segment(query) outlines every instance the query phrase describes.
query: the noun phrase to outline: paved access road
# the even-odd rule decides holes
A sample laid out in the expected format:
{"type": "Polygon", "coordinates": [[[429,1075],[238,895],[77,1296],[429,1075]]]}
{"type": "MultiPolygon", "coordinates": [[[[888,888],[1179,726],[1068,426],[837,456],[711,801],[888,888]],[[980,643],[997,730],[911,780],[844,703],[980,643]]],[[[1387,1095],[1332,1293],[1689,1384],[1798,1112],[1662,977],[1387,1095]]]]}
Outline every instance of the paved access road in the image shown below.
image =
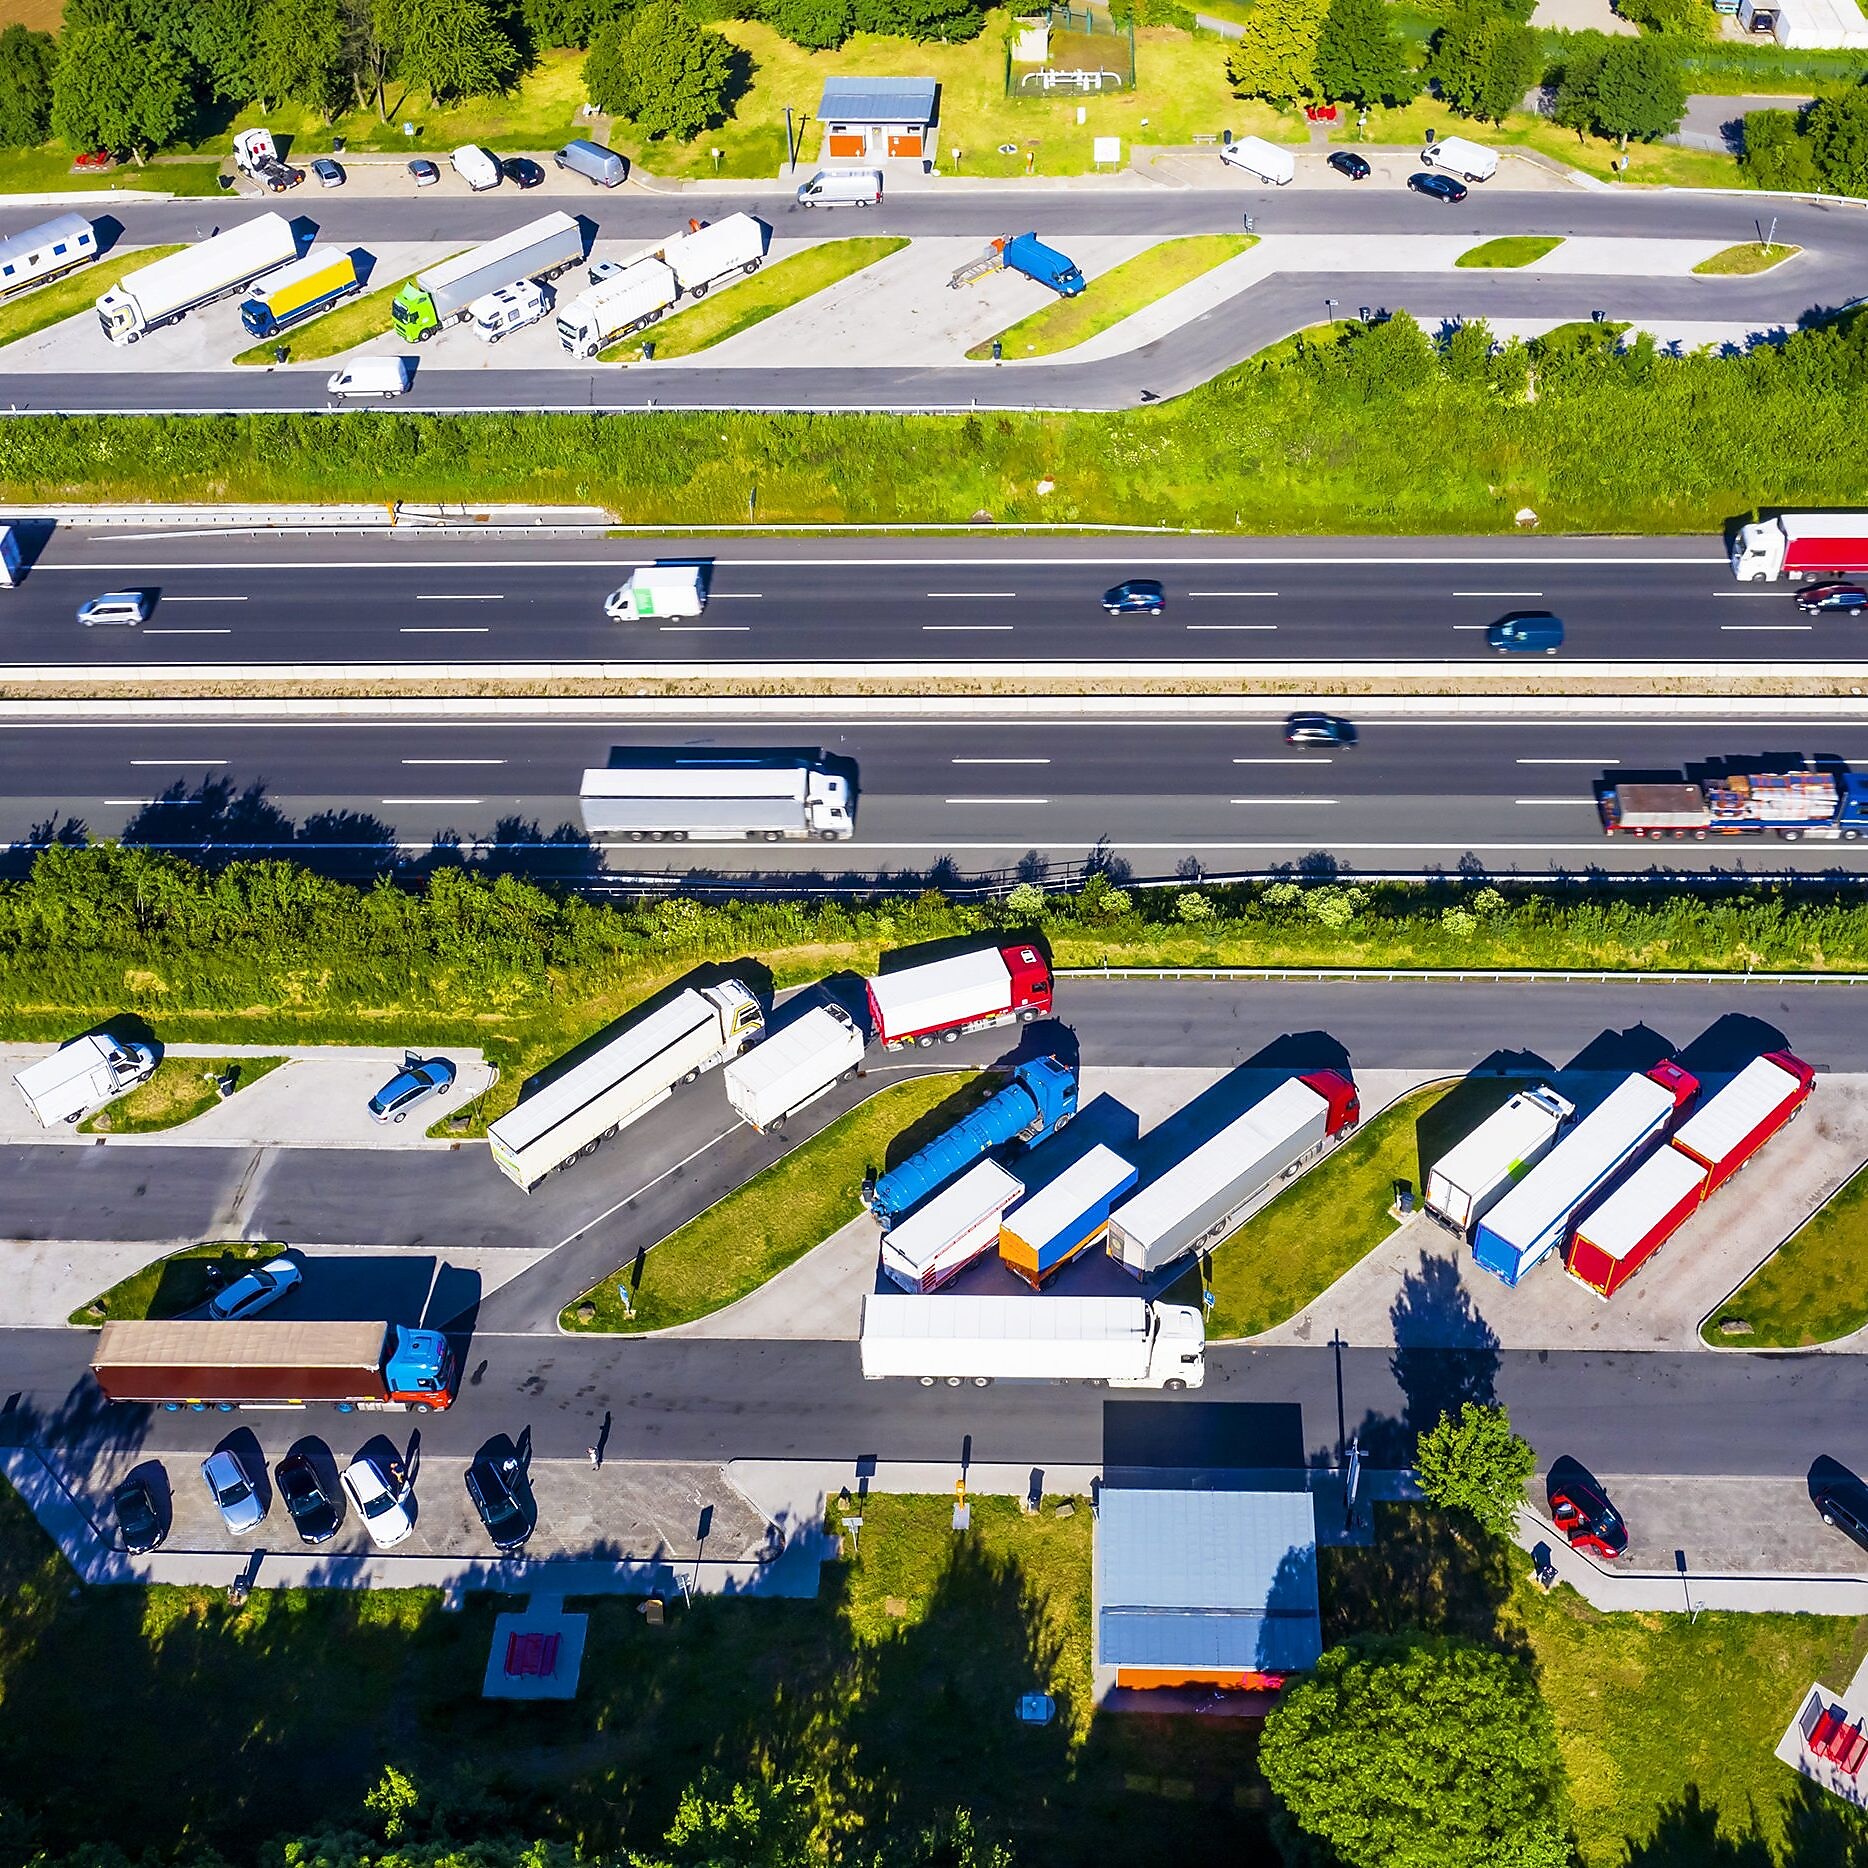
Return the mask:
{"type": "Polygon", "coordinates": [[[387,668],[418,664],[470,669],[493,665],[729,667],[749,663],[774,673],[909,675],[931,663],[1025,665],[1470,664],[1518,681],[1578,662],[1782,664],[1862,659],[1859,624],[1797,611],[1792,584],[1737,583],[1720,538],[1303,539],[1107,537],[1061,541],[954,538],[757,541],[659,535],[638,540],[457,538],[438,535],[143,534],[67,526],[45,538],[22,585],[6,593],[4,663],[119,669],[387,668]],[[658,559],[707,563],[709,603],[700,617],[618,624],[604,617],[603,600],[638,565],[658,559]],[[1507,614],[1537,609],[1561,614],[1567,634],[1561,657],[1502,657],[1485,645],[1485,627],[1507,614]],[[130,587],[158,593],[150,621],[141,628],[80,628],[77,604],[102,590],[130,587]],[[1163,617],[1106,615],[1103,593],[1127,577],[1157,577],[1168,595],[1163,617]]]}
{"type": "Polygon", "coordinates": [[[361,871],[380,865],[394,847],[418,856],[438,841],[590,834],[591,849],[555,847],[551,859],[626,873],[750,872],[804,882],[953,863],[966,874],[1012,866],[1032,850],[1062,865],[1103,847],[1145,876],[1168,876],[1190,855],[1215,874],[1261,870],[1326,851],[1354,871],[1411,873],[1474,859],[1496,874],[1584,868],[1860,869],[1860,845],[1753,837],[1659,844],[1601,834],[1596,787],[1638,773],[1771,768],[1808,756],[1868,769],[1868,725],[1730,720],[1364,718],[1355,748],[1296,750],[1283,744],[1283,702],[1255,702],[1224,722],[753,719],[676,722],[277,719],[0,724],[0,839],[76,818],[90,831],[192,852],[206,844],[262,851],[321,846],[325,859],[361,871]],[[854,762],[859,790],[856,838],[843,844],[723,842],[668,850],[619,840],[582,814],[581,774],[645,748],[772,749],[783,745],[854,762]]]}
{"type": "MultiPolygon", "coordinates": [[[[806,359],[796,370],[663,366],[448,371],[419,366],[405,407],[458,411],[485,408],[616,410],[679,406],[730,409],[1120,408],[1183,392],[1254,352],[1341,309],[1406,308],[1423,317],[1585,319],[1598,312],[1653,321],[1714,320],[1770,330],[1858,296],[1868,218],[1844,204],[1781,204],[1776,238],[1805,248],[1794,266],[1758,277],[1661,279],[1496,273],[1274,275],[1151,345],[1101,362],[1059,362],[1024,368],[859,369],[806,359]]],[[[1077,230],[1173,235],[1234,228],[1248,210],[1263,231],[1469,233],[1475,242],[1495,235],[1548,233],[1750,240],[1760,237],[1753,206],[1741,195],[1596,191],[1484,193],[1451,210],[1399,189],[1350,189],[1283,201],[1247,188],[897,198],[860,225],[865,232],[1000,235],[1007,218],[1063,240],[1077,230]]],[[[8,384],[9,412],[166,410],[188,412],[325,407],[323,366],[277,371],[47,373],[8,384]]],[[[508,230],[528,216],[516,202],[367,200],[319,202],[318,236],[327,240],[470,241],[508,230]]],[[[666,234],[672,216],[764,210],[786,227],[802,211],[740,196],[592,203],[591,237],[666,234]]],[[[114,211],[130,242],[195,238],[209,209],[191,204],[120,205],[114,211]]],[[[31,223],[34,210],[0,211],[0,232],[31,223]]]]}

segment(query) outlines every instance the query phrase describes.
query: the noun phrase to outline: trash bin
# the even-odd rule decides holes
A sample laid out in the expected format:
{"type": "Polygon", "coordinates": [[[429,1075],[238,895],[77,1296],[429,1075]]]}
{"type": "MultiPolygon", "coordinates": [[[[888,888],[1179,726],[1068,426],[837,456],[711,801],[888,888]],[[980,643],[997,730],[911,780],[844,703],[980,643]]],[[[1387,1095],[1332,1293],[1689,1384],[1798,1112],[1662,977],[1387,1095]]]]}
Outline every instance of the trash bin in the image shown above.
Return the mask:
{"type": "Polygon", "coordinates": [[[332,141],[333,155],[342,155],[347,150],[347,137],[340,135],[334,135],[332,141]]]}

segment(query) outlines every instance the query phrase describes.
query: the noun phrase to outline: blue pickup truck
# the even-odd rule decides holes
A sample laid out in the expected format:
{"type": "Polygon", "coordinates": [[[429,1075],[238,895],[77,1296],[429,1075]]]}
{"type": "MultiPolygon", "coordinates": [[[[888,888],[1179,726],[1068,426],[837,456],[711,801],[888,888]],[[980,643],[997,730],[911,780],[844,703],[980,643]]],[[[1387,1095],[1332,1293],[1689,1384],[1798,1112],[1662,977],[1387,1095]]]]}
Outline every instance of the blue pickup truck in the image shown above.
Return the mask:
{"type": "Polygon", "coordinates": [[[1002,253],[1003,266],[1020,273],[1066,297],[1080,295],[1086,288],[1086,282],[1080,269],[1064,255],[1041,242],[1033,231],[1008,239],[1002,253]]]}

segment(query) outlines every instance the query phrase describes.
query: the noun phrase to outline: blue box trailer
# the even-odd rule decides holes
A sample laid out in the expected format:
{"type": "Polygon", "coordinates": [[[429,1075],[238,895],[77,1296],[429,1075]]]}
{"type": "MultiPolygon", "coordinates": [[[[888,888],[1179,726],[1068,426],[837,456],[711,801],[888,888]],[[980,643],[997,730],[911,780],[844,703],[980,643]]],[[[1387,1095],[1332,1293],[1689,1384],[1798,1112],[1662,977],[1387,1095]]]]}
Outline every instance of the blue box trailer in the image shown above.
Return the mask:
{"type": "Polygon", "coordinates": [[[1475,1262],[1512,1287],[1541,1259],[1563,1246],[1582,1212],[1628,1168],[1640,1160],[1697,1093],[1698,1080],[1675,1063],[1663,1062],[1644,1074],[1630,1074],[1483,1217],[1473,1238],[1475,1262]]]}
{"type": "Polygon", "coordinates": [[[1063,254],[1041,242],[1033,231],[1010,238],[1002,250],[1002,260],[1005,267],[1018,272],[1066,297],[1080,295],[1086,288],[1086,282],[1080,269],[1063,254]]]}
{"type": "Polygon", "coordinates": [[[1079,1252],[1105,1237],[1114,1203],[1137,1184],[1137,1169],[1100,1143],[1017,1205],[1001,1222],[998,1248],[1002,1263],[1034,1289],[1079,1252]]]}

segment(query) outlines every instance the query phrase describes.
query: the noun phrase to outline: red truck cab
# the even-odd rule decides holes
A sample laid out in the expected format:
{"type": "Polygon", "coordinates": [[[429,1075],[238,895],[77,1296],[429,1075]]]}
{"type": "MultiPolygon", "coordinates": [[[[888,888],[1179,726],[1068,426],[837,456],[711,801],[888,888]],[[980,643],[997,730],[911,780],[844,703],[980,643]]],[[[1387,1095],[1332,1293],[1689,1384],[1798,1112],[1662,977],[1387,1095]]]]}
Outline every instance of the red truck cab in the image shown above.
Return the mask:
{"type": "Polygon", "coordinates": [[[1322,1096],[1327,1104],[1326,1135],[1334,1139],[1357,1126],[1360,1116],[1359,1093],[1349,1078],[1334,1070],[1320,1070],[1301,1074],[1299,1080],[1322,1096]]]}

